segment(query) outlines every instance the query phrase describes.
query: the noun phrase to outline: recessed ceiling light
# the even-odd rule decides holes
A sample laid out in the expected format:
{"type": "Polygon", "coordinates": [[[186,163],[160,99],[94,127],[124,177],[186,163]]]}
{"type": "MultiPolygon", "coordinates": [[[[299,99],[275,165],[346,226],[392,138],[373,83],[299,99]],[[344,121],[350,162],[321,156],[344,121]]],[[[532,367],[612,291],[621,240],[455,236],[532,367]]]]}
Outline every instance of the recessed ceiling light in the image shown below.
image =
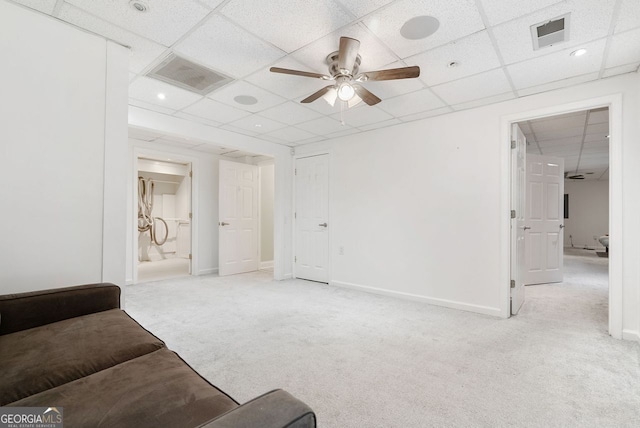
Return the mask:
{"type": "Polygon", "coordinates": [[[233,98],[238,103],[244,105],[253,105],[257,103],[258,101],[255,97],[246,95],[239,95],[233,98]]]}
{"type": "Polygon", "coordinates": [[[577,56],[575,57],[581,56],[585,54],[586,54],[587,50],[583,48],[581,48],[579,49],[574,51],[569,55],[573,56],[577,56]]]}
{"type": "Polygon", "coordinates": [[[415,40],[423,39],[435,33],[438,29],[440,24],[438,20],[431,16],[417,16],[406,21],[403,25],[400,30],[401,35],[406,39],[415,40]]]}
{"type": "Polygon", "coordinates": [[[139,0],[131,0],[129,3],[130,7],[136,11],[139,12],[143,13],[148,11],[149,9],[148,5],[145,3],[139,0]]]}
{"type": "Polygon", "coordinates": [[[158,93],[157,96],[160,100],[162,100],[166,99],[166,95],[163,93],[158,93]]]}
{"type": "Polygon", "coordinates": [[[454,68],[458,66],[460,64],[456,61],[452,61],[447,64],[448,69],[449,68],[454,68]]]}

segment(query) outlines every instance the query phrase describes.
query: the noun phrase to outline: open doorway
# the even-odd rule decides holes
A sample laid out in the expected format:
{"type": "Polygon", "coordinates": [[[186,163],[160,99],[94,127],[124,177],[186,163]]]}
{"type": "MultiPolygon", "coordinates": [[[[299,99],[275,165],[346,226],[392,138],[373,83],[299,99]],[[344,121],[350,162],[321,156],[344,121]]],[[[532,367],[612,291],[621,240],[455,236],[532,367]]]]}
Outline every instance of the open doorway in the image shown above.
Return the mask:
{"type": "Polygon", "coordinates": [[[138,191],[137,218],[138,243],[137,252],[137,274],[138,282],[145,282],[191,275],[191,164],[144,157],[138,157],[137,162],[137,187],[138,191]]]}
{"type": "MultiPolygon", "coordinates": [[[[522,213],[512,226],[512,235],[521,235],[520,257],[511,253],[522,284],[528,286],[525,293],[533,296],[546,293],[557,298],[567,295],[567,302],[587,303],[581,312],[592,310],[591,317],[605,324],[608,317],[609,285],[609,188],[610,114],[608,107],[599,107],[558,115],[515,122],[513,129],[514,141],[523,138],[525,142],[525,168],[520,185],[514,183],[512,199],[520,200],[522,213]]],[[[517,313],[519,308],[512,305],[512,313],[517,313]]]]}

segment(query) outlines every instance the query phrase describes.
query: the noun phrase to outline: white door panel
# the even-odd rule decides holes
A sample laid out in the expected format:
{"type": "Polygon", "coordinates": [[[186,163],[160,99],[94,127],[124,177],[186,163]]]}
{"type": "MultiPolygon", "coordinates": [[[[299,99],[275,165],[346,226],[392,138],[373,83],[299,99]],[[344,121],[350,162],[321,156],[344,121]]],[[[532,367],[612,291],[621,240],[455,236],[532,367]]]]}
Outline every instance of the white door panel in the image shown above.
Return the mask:
{"type": "Polygon", "coordinates": [[[526,172],[526,138],[517,124],[512,125],[512,142],[513,140],[511,155],[511,209],[516,215],[512,216],[511,227],[511,278],[512,282],[511,291],[511,315],[517,314],[523,304],[525,296],[524,279],[524,269],[526,264],[525,257],[526,252],[524,222],[525,218],[526,172]]]}
{"type": "Polygon", "coordinates": [[[296,236],[295,275],[299,278],[328,283],[328,155],[321,155],[296,160],[295,184],[296,204],[295,227],[296,236]]]}
{"type": "Polygon", "coordinates": [[[219,275],[222,276],[258,270],[258,167],[254,165],[243,164],[235,162],[220,160],[219,185],[219,275]]]}

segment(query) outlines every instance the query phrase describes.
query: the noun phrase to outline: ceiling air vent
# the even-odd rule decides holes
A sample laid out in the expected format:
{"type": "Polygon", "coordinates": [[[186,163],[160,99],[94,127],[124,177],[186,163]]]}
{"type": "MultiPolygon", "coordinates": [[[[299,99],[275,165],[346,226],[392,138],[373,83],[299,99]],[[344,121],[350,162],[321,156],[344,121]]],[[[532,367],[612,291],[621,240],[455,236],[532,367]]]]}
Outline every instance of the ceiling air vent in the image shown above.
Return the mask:
{"type": "Polygon", "coordinates": [[[196,93],[201,95],[205,95],[233,80],[229,77],[183,58],[172,53],[153,69],[147,73],[147,76],[196,93]]]}
{"type": "Polygon", "coordinates": [[[546,47],[555,45],[569,40],[569,23],[570,13],[551,20],[536,24],[530,27],[533,41],[534,50],[537,50],[546,47]]]}

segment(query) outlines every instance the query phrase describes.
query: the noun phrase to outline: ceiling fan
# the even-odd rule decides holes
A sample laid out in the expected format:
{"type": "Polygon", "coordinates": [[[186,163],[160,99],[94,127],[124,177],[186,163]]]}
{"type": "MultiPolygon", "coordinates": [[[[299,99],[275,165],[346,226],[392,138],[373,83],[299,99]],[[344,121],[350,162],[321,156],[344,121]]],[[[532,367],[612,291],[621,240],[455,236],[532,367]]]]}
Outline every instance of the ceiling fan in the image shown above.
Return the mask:
{"type": "Polygon", "coordinates": [[[349,108],[362,101],[371,106],[379,103],[381,99],[362,86],[361,82],[392,80],[420,77],[420,67],[414,66],[358,73],[362,58],[358,53],[360,45],[358,40],[347,37],[341,37],[338,51],[329,54],[326,59],[329,69],[329,75],[310,72],[273,67],[269,68],[271,72],[315,78],[336,82],[317,91],[301,101],[301,103],[310,103],[322,97],[331,105],[335,104],[336,99],[346,102],[349,108]]]}
{"type": "Polygon", "coordinates": [[[582,174],[577,174],[569,175],[567,172],[565,175],[565,178],[573,180],[581,180],[585,179],[585,176],[582,174]]]}

